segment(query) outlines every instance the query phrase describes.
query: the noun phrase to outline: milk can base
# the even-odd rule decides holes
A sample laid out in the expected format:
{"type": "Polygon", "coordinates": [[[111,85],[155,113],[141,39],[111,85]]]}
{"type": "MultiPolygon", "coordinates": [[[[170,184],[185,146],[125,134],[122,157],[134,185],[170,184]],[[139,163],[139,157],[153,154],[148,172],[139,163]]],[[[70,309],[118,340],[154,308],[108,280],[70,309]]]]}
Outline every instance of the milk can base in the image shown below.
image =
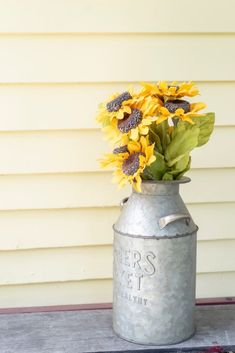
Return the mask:
{"type": "Polygon", "coordinates": [[[191,334],[187,337],[182,340],[177,341],[170,343],[154,343],[148,342],[150,343],[145,343],[135,340],[134,340],[124,337],[117,332],[115,330],[113,326],[113,330],[116,335],[120,338],[128,342],[129,342],[145,346],[164,346],[178,344],[188,340],[194,336],[196,332],[196,327],[194,330],[192,334],[191,334]]]}

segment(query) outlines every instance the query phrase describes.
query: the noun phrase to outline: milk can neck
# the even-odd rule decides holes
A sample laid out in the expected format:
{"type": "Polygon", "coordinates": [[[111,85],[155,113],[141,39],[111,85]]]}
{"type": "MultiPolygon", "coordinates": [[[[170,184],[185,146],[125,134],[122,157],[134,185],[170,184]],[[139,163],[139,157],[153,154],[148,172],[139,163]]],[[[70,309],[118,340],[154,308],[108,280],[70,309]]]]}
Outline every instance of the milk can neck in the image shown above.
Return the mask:
{"type": "Polygon", "coordinates": [[[179,180],[167,181],[160,181],[144,180],[141,185],[141,194],[146,195],[174,195],[179,193],[179,184],[190,182],[190,178],[186,177],[183,178],[179,180]]]}

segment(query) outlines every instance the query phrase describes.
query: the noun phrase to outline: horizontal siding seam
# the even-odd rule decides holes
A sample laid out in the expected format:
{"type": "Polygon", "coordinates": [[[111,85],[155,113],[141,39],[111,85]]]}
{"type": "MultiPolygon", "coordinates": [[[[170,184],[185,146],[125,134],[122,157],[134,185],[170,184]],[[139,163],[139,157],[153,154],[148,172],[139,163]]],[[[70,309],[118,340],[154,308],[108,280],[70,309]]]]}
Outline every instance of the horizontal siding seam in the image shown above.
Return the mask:
{"type": "Polygon", "coordinates": [[[101,281],[105,280],[112,281],[112,278],[110,277],[102,277],[98,278],[93,278],[75,279],[64,280],[46,281],[25,282],[13,283],[9,283],[3,284],[5,283],[0,283],[0,289],[1,287],[24,286],[39,285],[58,284],[62,284],[75,283],[86,282],[101,281]]]}
{"type": "MultiPolygon", "coordinates": [[[[27,212],[34,212],[38,213],[46,211],[47,212],[73,211],[86,210],[86,211],[90,209],[90,210],[94,209],[95,210],[99,209],[100,210],[105,210],[106,208],[110,210],[113,209],[120,209],[120,207],[117,203],[117,205],[112,205],[102,206],[98,205],[92,206],[70,207],[53,208],[43,208],[37,209],[39,208],[15,209],[9,209],[3,210],[5,209],[0,209],[0,214],[3,213],[13,213],[18,212],[16,213],[27,212]]],[[[203,204],[204,206],[207,205],[215,205],[213,204],[222,205],[234,205],[235,207],[235,201],[226,201],[210,202],[206,201],[204,202],[187,202],[186,205],[194,205],[199,204],[197,205],[203,204]]]]}
{"type": "MultiPolygon", "coordinates": [[[[113,242],[110,242],[98,243],[95,242],[91,244],[81,244],[54,246],[46,246],[48,245],[42,246],[42,245],[35,247],[29,246],[31,247],[25,247],[27,246],[21,247],[12,247],[4,248],[0,247],[0,253],[3,252],[3,253],[10,252],[31,251],[35,251],[40,250],[38,251],[48,250],[52,250],[71,249],[85,248],[92,247],[108,247],[113,246],[113,242]]],[[[204,243],[208,242],[212,243],[213,242],[220,242],[235,241],[235,234],[233,239],[233,237],[229,238],[213,238],[198,239],[197,241],[198,245],[200,243],[204,243]]]]}
{"type": "MultiPolygon", "coordinates": [[[[22,212],[29,211],[40,211],[49,210],[47,211],[54,210],[69,210],[84,209],[97,208],[101,209],[110,208],[120,208],[119,203],[115,204],[117,205],[113,205],[106,203],[108,204],[96,205],[92,205],[77,207],[69,207],[63,208],[65,207],[59,207],[55,208],[55,207],[50,208],[40,207],[40,206],[36,208],[35,207],[25,208],[8,208],[0,209],[0,213],[3,212],[9,212],[14,211],[12,212],[24,211],[22,212]]],[[[186,205],[198,205],[203,204],[201,205],[210,204],[234,204],[234,201],[224,201],[219,200],[210,202],[206,201],[202,201],[198,202],[199,201],[191,202],[187,202],[186,205]]],[[[121,201],[121,196],[120,199],[121,201]]]]}
{"type": "MultiPolygon", "coordinates": [[[[76,279],[63,280],[65,279],[59,280],[40,281],[30,282],[4,283],[0,283],[0,288],[2,287],[21,286],[42,285],[55,284],[61,284],[74,283],[79,282],[77,283],[83,282],[104,281],[102,280],[108,281],[112,281],[113,279],[112,277],[108,276],[107,277],[103,276],[99,277],[98,276],[94,278],[93,277],[87,278],[76,279]]],[[[197,272],[196,275],[201,277],[205,275],[224,274],[232,274],[232,272],[235,276],[235,270],[230,270],[232,271],[218,271],[206,272],[208,271],[202,272],[197,272]]]]}
{"type": "MultiPolygon", "coordinates": [[[[97,243],[77,245],[59,246],[52,247],[54,246],[47,247],[37,248],[29,248],[23,249],[25,248],[5,249],[1,249],[0,247],[0,251],[5,252],[14,252],[27,251],[31,251],[56,250],[67,249],[65,250],[72,249],[91,248],[96,248],[101,247],[99,248],[107,247],[105,248],[110,247],[112,248],[112,242],[107,242],[109,243],[97,243]]],[[[214,239],[216,238],[210,239],[201,239],[197,241],[199,245],[199,243],[204,243],[209,242],[207,243],[216,242],[231,242],[235,241],[235,236],[234,234],[234,238],[222,238],[214,239]]],[[[110,230],[113,232],[111,227],[110,230]]]]}
{"type": "Polygon", "coordinates": [[[0,30],[0,36],[54,36],[52,37],[60,36],[121,36],[119,35],[128,36],[166,36],[170,35],[172,36],[176,35],[187,36],[205,36],[203,35],[212,36],[235,36],[235,31],[202,31],[198,30],[192,31],[187,30],[183,31],[57,31],[59,30],[53,31],[13,31],[5,30],[7,31],[0,30]]]}
{"type": "MultiPolygon", "coordinates": [[[[51,81],[39,82],[9,82],[3,83],[5,82],[0,82],[0,87],[3,86],[11,87],[12,86],[18,87],[21,86],[52,86],[72,86],[89,85],[87,86],[94,85],[109,85],[122,84],[126,85],[133,84],[137,84],[140,82],[135,80],[136,81],[89,81],[79,82],[71,81],[73,82],[67,81],[55,82],[51,81]]],[[[197,80],[197,85],[200,86],[200,84],[230,84],[234,84],[235,80],[197,80]]],[[[148,82],[153,83],[157,82],[156,81],[156,80],[148,80],[148,82]]],[[[178,81],[181,82],[183,81],[178,81]]]]}
{"type": "MultiPolygon", "coordinates": [[[[86,127],[78,128],[80,127],[62,128],[48,128],[32,129],[26,130],[26,129],[6,130],[0,128],[0,135],[3,134],[20,134],[24,135],[23,134],[27,135],[35,133],[42,133],[49,134],[65,132],[66,133],[77,133],[81,132],[90,133],[88,132],[96,133],[101,131],[101,128],[99,128],[97,123],[97,128],[93,127],[86,127]]],[[[234,124],[228,123],[230,124],[226,124],[218,125],[215,122],[215,128],[219,130],[222,129],[234,129],[235,127],[235,121],[234,124]]],[[[94,117],[95,115],[95,110],[94,112],[94,117]]]]}
{"type": "MultiPolygon", "coordinates": [[[[86,170],[78,172],[74,171],[50,172],[39,172],[31,173],[33,172],[27,173],[0,173],[0,177],[19,177],[19,178],[27,176],[31,176],[35,177],[39,176],[58,176],[56,175],[65,176],[80,176],[90,174],[88,175],[93,175],[98,174],[98,175],[102,174],[106,175],[108,174],[112,174],[113,170],[105,170],[99,169],[101,170],[90,170],[92,171],[86,170]]],[[[211,166],[213,167],[199,167],[191,168],[190,170],[200,171],[209,170],[226,170],[234,170],[235,166],[219,167],[215,167],[211,166]]]]}

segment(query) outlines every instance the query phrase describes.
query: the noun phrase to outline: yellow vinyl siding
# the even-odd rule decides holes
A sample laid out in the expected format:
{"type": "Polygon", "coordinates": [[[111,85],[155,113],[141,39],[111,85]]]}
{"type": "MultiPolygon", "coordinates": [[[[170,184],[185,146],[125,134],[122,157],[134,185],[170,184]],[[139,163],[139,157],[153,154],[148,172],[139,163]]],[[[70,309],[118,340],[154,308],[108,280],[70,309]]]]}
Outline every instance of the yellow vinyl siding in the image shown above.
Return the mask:
{"type": "Polygon", "coordinates": [[[45,305],[58,305],[92,303],[97,303],[110,302],[110,298],[112,297],[112,286],[111,279],[92,279],[94,280],[56,282],[54,281],[50,283],[41,283],[22,285],[11,285],[1,286],[0,297],[1,307],[14,307],[19,306],[23,307],[45,305]]]}
{"type": "Polygon", "coordinates": [[[130,188],[118,191],[116,185],[111,184],[111,171],[100,171],[97,160],[107,148],[94,119],[97,104],[113,92],[122,91],[129,83],[134,85],[139,81],[152,81],[160,79],[196,80],[203,96],[198,99],[207,102],[209,111],[216,111],[216,128],[209,144],[193,152],[192,169],[189,174],[193,182],[181,187],[181,194],[199,228],[198,238],[197,297],[231,296],[235,294],[235,204],[234,109],[235,83],[234,65],[235,59],[235,26],[233,18],[235,4],[233,0],[215,0],[212,4],[203,0],[183,0],[176,4],[174,0],[164,2],[157,0],[136,0],[133,8],[133,0],[127,0],[123,3],[105,0],[48,1],[44,0],[10,0],[6,2],[0,0],[0,249],[0,307],[89,303],[108,302],[112,301],[112,226],[120,211],[118,206],[121,199],[129,194],[130,188]]]}
{"type": "MultiPolygon", "coordinates": [[[[98,172],[100,169],[98,159],[106,152],[108,147],[106,141],[104,141],[102,133],[98,130],[76,130],[29,131],[7,132],[0,132],[0,151],[8,150],[6,154],[0,154],[0,172],[10,174],[43,173],[63,173],[69,172],[73,173],[82,172],[98,172]]],[[[209,145],[204,149],[197,148],[192,154],[192,168],[210,168],[235,167],[235,154],[229,151],[235,135],[235,127],[223,126],[217,126],[215,129],[209,145]],[[220,146],[216,153],[217,146],[220,146]]]]}
{"type": "Polygon", "coordinates": [[[172,32],[219,32],[223,33],[234,32],[235,28],[234,19],[234,12],[235,6],[233,0],[214,1],[196,0],[180,0],[176,5],[175,0],[168,0],[167,2],[152,0],[138,0],[133,4],[133,0],[127,0],[119,2],[107,0],[78,0],[74,1],[60,0],[20,0],[8,0],[7,3],[2,0],[0,3],[0,30],[4,33],[77,33],[77,32],[84,33],[123,33],[135,32],[150,33],[161,32],[165,33],[172,32]]]}
{"type": "MultiPolygon", "coordinates": [[[[1,253],[0,262],[0,277],[1,285],[40,283],[67,281],[71,281],[112,278],[112,245],[102,245],[100,246],[87,246],[59,248],[36,249],[12,251],[5,251],[1,253]],[[17,264],[17,271],[15,271],[12,265],[13,262],[17,264]],[[95,259],[95,262],[90,259],[95,259]]],[[[235,240],[217,240],[212,243],[211,241],[198,241],[198,258],[197,269],[198,273],[205,273],[226,272],[235,271],[234,250],[235,244],[235,240]]]]}
{"type": "MultiPolygon", "coordinates": [[[[98,245],[107,245],[112,243],[112,233],[110,229],[120,213],[119,207],[112,207],[105,207],[73,208],[67,209],[45,209],[39,210],[33,209],[25,210],[0,211],[0,228],[3,235],[0,239],[0,250],[21,250],[32,249],[76,247],[98,245]],[[93,233],[95,228],[96,234],[93,233]]],[[[235,203],[220,203],[202,203],[188,204],[188,207],[196,223],[200,224],[200,230],[197,237],[201,241],[206,240],[210,241],[213,246],[213,240],[234,239],[234,231],[228,221],[234,217],[235,207],[235,203]]]]}
{"type": "MultiPolygon", "coordinates": [[[[1,286],[0,297],[1,307],[13,307],[20,304],[22,306],[31,306],[47,304],[47,305],[68,304],[74,304],[110,302],[112,295],[112,279],[94,279],[92,280],[57,282],[28,284],[26,285],[7,285],[1,286]]],[[[218,272],[216,273],[209,273],[198,274],[197,279],[197,297],[212,297],[233,296],[235,289],[235,272],[218,272]]]]}
{"type": "MultiPolygon", "coordinates": [[[[130,188],[118,190],[118,187],[110,182],[111,178],[111,173],[107,172],[97,172],[95,173],[69,173],[43,174],[5,175],[0,177],[0,210],[33,209],[68,208],[91,207],[117,206],[122,198],[129,194],[130,188]]],[[[186,203],[219,202],[234,202],[235,190],[232,186],[235,178],[235,168],[225,168],[211,169],[194,169],[187,174],[192,178],[191,183],[183,186],[181,194],[186,203]],[[213,188],[210,184],[213,183],[213,188]]],[[[98,235],[94,233],[94,238],[98,235]]]]}
{"type": "MultiPolygon", "coordinates": [[[[115,92],[122,91],[128,86],[129,82],[119,83],[101,83],[93,82],[91,83],[80,83],[54,84],[50,83],[44,84],[0,84],[0,96],[1,100],[0,109],[0,131],[29,131],[50,130],[97,129],[97,125],[94,119],[94,114],[97,109],[98,104],[105,98],[115,92]]],[[[234,118],[232,113],[234,109],[235,81],[227,82],[207,82],[198,82],[201,91],[202,99],[207,102],[208,111],[216,111],[216,126],[230,126],[234,125],[234,118]],[[226,92],[226,105],[222,96],[222,92],[226,92]]]]}
{"type": "Polygon", "coordinates": [[[235,71],[231,69],[234,65],[235,57],[235,35],[207,34],[94,34],[53,35],[49,34],[45,35],[19,35],[13,34],[7,35],[1,34],[0,39],[1,54],[0,59],[0,83],[19,83],[52,82],[56,83],[67,82],[96,82],[145,81],[161,79],[172,80],[172,76],[177,80],[188,80],[189,76],[192,80],[207,81],[220,80],[235,80],[235,71]],[[185,57],[183,47],[188,52],[185,57]]]}

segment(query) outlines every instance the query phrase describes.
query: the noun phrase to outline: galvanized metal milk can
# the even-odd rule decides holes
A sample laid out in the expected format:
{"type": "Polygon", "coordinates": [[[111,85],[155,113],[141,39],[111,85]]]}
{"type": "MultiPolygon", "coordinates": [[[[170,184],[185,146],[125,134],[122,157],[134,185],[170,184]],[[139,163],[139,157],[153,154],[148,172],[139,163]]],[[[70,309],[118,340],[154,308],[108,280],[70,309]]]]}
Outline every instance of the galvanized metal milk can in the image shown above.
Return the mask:
{"type": "Polygon", "coordinates": [[[187,339],[193,335],[195,331],[194,311],[195,307],[196,244],[197,227],[194,223],[184,203],[179,194],[179,184],[189,182],[189,178],[185,177],[177,181],[143,181],[140,193],[133,191],[129,199],[125,199],[120,217],[114,226],[114,266],[113,273],[114,277],[113,312],[113,329],[121,337],[129,341],[142,344],[160,345],[177,343],[187,339]]]}

